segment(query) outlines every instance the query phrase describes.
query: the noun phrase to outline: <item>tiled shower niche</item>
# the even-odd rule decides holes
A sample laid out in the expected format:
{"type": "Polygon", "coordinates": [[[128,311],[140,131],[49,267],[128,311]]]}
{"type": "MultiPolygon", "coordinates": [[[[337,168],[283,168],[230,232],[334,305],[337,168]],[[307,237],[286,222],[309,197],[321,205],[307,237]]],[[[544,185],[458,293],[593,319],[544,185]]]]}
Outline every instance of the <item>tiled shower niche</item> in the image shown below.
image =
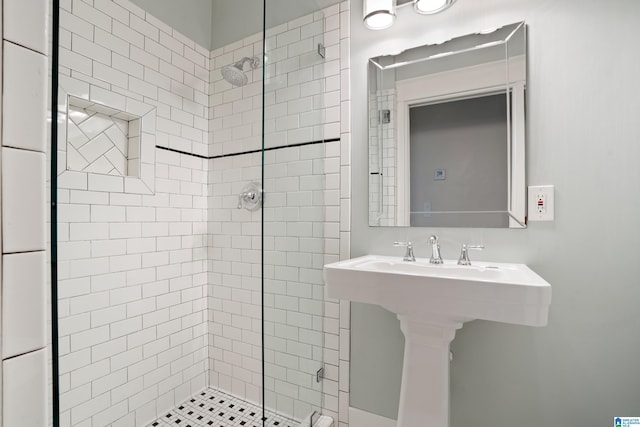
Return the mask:
{"type": "Polygon", "coordinates": [[[109,175],[140,177],[140,118],[119,110],[73,97],[69,97],[67,124],[67,143],[66,147],[67,163],[67,169],[75,171],[109,175]]]}
{"type": "Polygon", "coordinates": [[[62,74],[60,78],[58,101],[58,133],[57,156],[58,185],[61,189],[99,191],[150,195],[155,193],[155,175],[157,107],[142,100],[116,94],[111,94],[70,78],[62,74]]]}

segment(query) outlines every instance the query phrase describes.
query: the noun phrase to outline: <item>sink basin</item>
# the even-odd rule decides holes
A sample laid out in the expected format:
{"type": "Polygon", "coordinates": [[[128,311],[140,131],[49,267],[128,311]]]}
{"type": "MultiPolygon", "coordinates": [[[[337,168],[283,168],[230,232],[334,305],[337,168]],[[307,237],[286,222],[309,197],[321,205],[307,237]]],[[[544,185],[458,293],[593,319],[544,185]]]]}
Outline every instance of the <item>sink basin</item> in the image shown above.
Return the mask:
{"type": "Polygon", "coordinates": [[[398,420],[398,427],[449,427],[449,347],[456,331],[467,321],[478,319],[528,326],[543,326],[547,324],[551,293],[551,285],[523,264],[475,262],[470,266],[458,266],[457,261],[446,260],[440,265],[430,264],[428,259],[418,259],[414,262],[406,262],[397,257],[370,255],[324,265],[325,292],[329,298],[340,299],[379,305],[397,314],[405,339],[404,363],[398,420]]]}
{"type": "Polygon", "coordinates": [[[534,326],[546,326],[551,294],[551,286],[524,264],[515,264],[476,262],[470,266],[458,266],[457,261],[447,260],[442,265],[430,264],[428,259],[419,259],[415,262],[406,262],[399,258],[374,255],[362,257],[326,265],[324,269],[327,297],[377,304],[397,314],[417,315],[426,314],[431,316],[439,314],[455,318],[463,322],[475,319],[491,320],[506,323],[534,326]]]}

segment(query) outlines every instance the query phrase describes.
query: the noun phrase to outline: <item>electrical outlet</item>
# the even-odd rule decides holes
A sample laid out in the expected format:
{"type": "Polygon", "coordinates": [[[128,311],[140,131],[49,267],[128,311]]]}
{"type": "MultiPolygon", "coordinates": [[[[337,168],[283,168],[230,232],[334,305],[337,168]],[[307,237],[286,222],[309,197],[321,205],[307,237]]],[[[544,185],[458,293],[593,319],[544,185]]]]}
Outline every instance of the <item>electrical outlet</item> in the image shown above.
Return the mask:
{"type": "Polygon", "coordinates": [[[544,186],[528,186],[528,221],[554,221],[554,185],[546,185],[544,186]]]}
{"type": "Polygon", "coordinates": [[[535,195],[536,206],[538,215],[539,214],[544,214],[546,211],[547,206],[546,205],[546,197],[544,192],[539,192],[538,190],[535,195]]]}

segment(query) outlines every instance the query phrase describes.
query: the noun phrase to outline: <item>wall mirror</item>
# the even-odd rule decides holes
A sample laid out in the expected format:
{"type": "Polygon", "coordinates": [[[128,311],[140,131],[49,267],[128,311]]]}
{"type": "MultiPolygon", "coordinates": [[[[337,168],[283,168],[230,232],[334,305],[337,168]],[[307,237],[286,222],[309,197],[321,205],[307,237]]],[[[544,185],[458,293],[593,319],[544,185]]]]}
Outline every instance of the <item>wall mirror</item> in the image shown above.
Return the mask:
{"type": "Polygon", "coordinates": [[[498,28],[458,37],[442,43],[415,47],[397,54],[370,58],[368,65],[369,171],[369,225],[374,226],[484,227],[526,228],[525,143],[526,25],[521,22],[498,28]]]}

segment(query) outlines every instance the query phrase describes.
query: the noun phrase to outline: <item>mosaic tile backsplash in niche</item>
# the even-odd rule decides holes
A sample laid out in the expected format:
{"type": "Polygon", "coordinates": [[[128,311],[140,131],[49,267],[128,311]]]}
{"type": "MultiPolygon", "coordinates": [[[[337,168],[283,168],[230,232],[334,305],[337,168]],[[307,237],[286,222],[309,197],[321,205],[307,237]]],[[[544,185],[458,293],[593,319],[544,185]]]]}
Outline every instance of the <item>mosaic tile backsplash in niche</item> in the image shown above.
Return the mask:
{"type": "Polygon", "coordinates": [[[139,176],[140,144],[140,119],[136,117],[120,111],[97,104],[70,97],[67,124],[67,169],[76,171],[121,176],[139,176]]]}

